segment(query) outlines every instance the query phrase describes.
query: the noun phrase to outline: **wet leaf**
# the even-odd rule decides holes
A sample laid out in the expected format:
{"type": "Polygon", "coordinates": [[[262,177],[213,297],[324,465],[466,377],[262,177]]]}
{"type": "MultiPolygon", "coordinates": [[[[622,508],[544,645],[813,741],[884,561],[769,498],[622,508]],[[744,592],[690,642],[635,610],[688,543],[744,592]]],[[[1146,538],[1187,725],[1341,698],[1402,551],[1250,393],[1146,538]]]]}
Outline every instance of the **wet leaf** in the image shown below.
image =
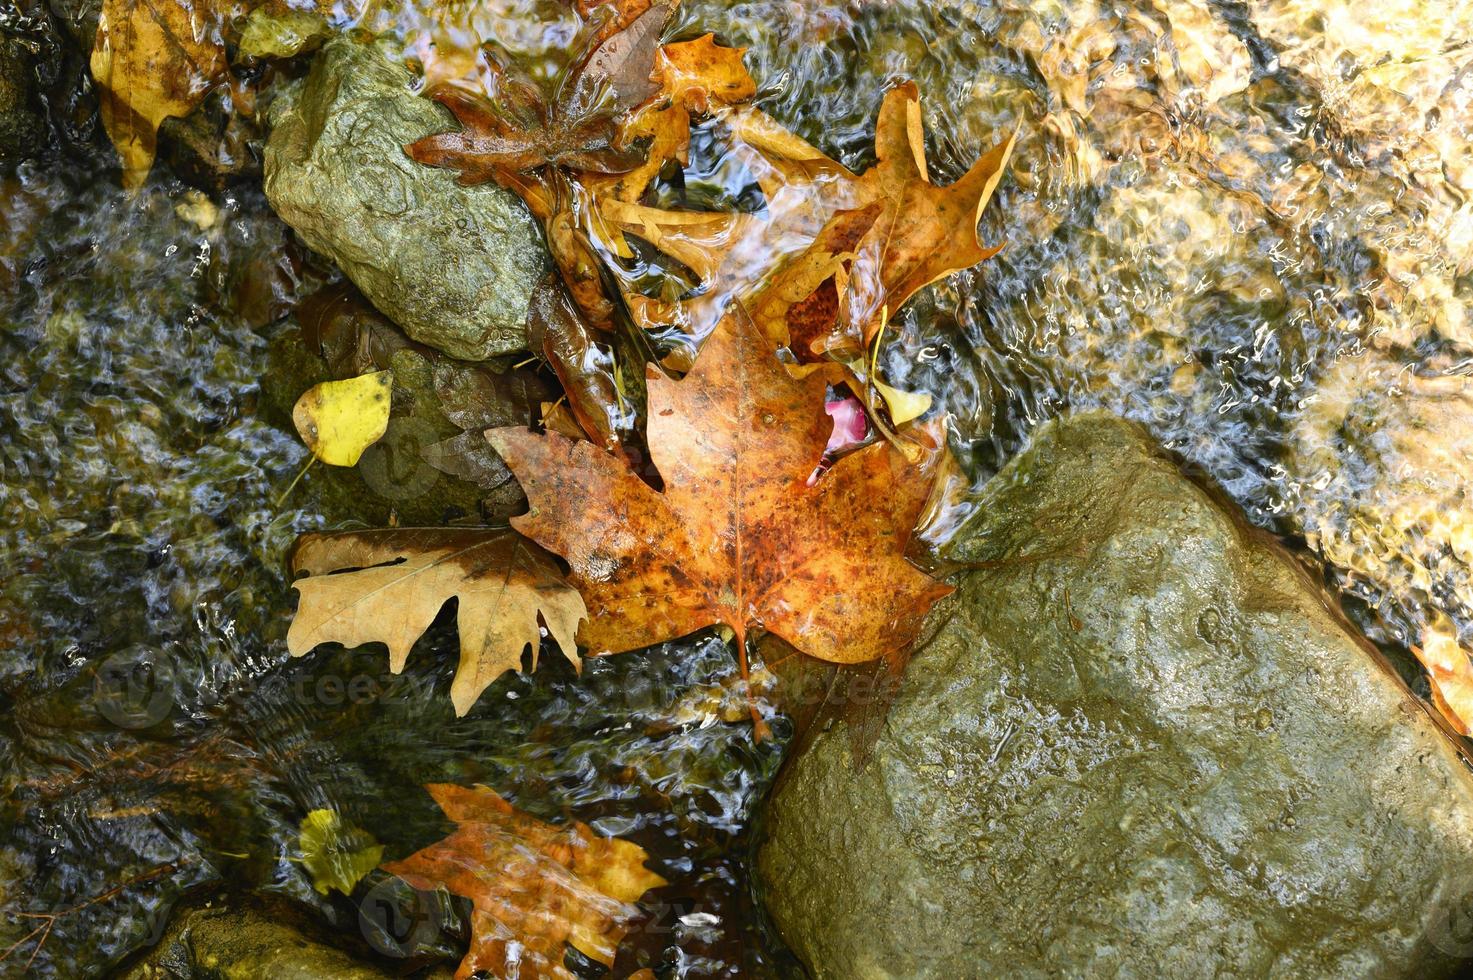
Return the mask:
{"type": "Polygon", "coordinates": [[[451,598],[457,599],[461,655],[450,693],[458,716],[465,714],[488,685],[506,671],[520,669],[523,651],[530,645],[534,670],[541,645],[539,618],[568,661],[580,665],[573,636],[587,611],[578,593],[563,583],[555,563],[538,548],[511,531],[480,528],[405,528],[304,535],[298,542],[291,561],[293,575],[307,574],[293,583],[301,598],[287,637],[289,653],[301,657],[320,644],[334,642],[353,647],[376,641],[387,645],[391,672],[401,673],[413,645],[451,598]]]}
{"type": "MultiPolygon", "coordinates": [[[[90,59],[91,74],[98,90],[100,119],[120,158],[124,187],[135,191],[146,179],[156,154],[158,129],[166,118],[189,116],[215,87],[234,81],[226,57],[227,42],[235,39],[236,25],[253,11],[276,22],[258,19],[244,53],[276,57],[309,46],[319,34],[319,25],[327,16],[349,21],[359,13],[355,0],[339,4],[312,0],[103,0],[90,59]],[[292,23],[289,33],[306,34],[293,43],[282,32],[292,23]],[[268,38],[261,33],[269,26],[276,36],[268,38]]],[[[236,84],[237,109],[250,110],[250,91],[236,84]]]]}
{"type": "MultiPolygon", "coordinates": [[[[613,178],[584,177],[583,182],[602,208],[612,201],[637,204],[650,183],[671,160],[686,161],[693,113],[703,114],[753,98],[757,87],[742,62],[744,49],[719,47],[710,33],[695,40],[664,45],[655,60],[654,77],[659,84],[658,93],[623,123],[620,141],[627,145],[643,140],[649,141],[644,162],[626,174],[613,178]]],[[[627,258],[627,249],[618,252],[627,258]]]]}
{"type": "Polygon", "coordinates": [[[916,291],[942,277],[977,264],[994,255],[1002,246],[986,246],[980,241],[978,225],[981,215],[1002,177],[1016,137],[1015,133],[977,160],[962,177],[943,188],[930,182],[925,157],[918,90],[912,82],[888,91],[880,111],[875,140],[878,164],[858,178],[857,192],[862,202],[879,201],[883,208],[855,251],[835,333],[826,346],[866,348],[884,327],[890,313],[899,309],[916,291]]]}
{"type": "Polygon", "coordinates": [[[927,496],[929,477],[888,444],[874,444],[844,457],[815,485],[808,484],[832,432],[822,376],[793,379],[750,320],[735,310],[712,335],[690,375],[677,382],[650,372],[648,441],[665,490],[657,493],[615,458],[590,444],[520,429],[495,429],[487,435],[521,482],[532,506],[513,526],[566,559],[592,613],[579,637],[598,653],[635,649],[721,623],[733,629],[743,650],[747,631],[756,626],[780,634],[805,653],[838,663],[870,660],[911,644],[923,613],[950,589],[909,564],[904,556],[914,522],[927,496]]]}
{"type": "Polygon", "coordinates": [[[604,449],[614,449],[630,431],[635,421],[633,413],[621,400],[614,371],[614,357],[607,345],[600,343],[556,277],[548,276],[534,291],[529,308],[529,340],[534,349],[539,348],[562,383],[566,394],[565,406],[586,436],[604,449]]]}
{"type": "Polygon", "coordinates": [[[201,0],[196,4],[177,0],[104,0],[90,61],[92,76],[98,87],[101,120],[122,161],[124,186],[136,190],[146,178],[155,155],[157,132],[165,118],[187,116],[228,73],[222,34],[231,19],[250,7],[246,0],[201,0]]]}
{"type": "Polygon", "coordinates": [[[364,830],[344,823],[336,811],[328,809],[311,810],[301,823],[298,842],[302,863],[311,876],[315,890],[325,896],[333,889],[349,896],[360,880],[379,865],[384,849],[364,830]]]}
{"type": "Polygon", "coordinates": [[[421,458],[439,471],[474,484],[485,490],[492,490],[505,484],[511,477],[509,470],[487,443],[479,431],[465,431],[425,447],[421,451],[421,458]]]}
{"type": "Polygon", "coordinates": [[[661,2],[639,15],[624,30],[602,37],[578,62],[553,99],[543,98],[525,85],[518,90],[525,96],[522,104],[498,103],[479,94],[454,86],[439,86],[431,94],[450,109],[462,127],[459,131],[428,136],[405,147],[406,154],[420,163],[458,170],[461,182],[471,184],[495,180],[510,184],[501,171],[523,171],[551,164],[600,173],[617,173],[629,170],[643,159],[642,154],[614,146],[619,116],[645,100],[658,86],[650,79],[661,32],[672,6],[661,2]],[[530,125],[521,116],[535,119],[530,125]]]}
{"type": "Polygon", "coordinates": [[[309,388],[296,402],[292,415],[298,433],[314,455],[325,463],[341,466],[355,466],[364,451],[383,436],[387,428],[391,405],[392,371],[379,371],[344,380],[324,382],[309,388]]]}
{"type": "MultiPolygon", "coordinates": [[[[749,298],[754,317],[775,344],[786,345],[793,336],[804,338],[809,349],[796,351],[800,357],[846,348],[865,350],[889,319],[918,289],[953,272],[973,266],[998,251],[981,243],[977,226],[980,215],[1002,177],[1015,139],[1011,136],[982,156],[964,176],[946,187],[931,184],[925,159],[918,89],[908,82],[886,93],[876,125],[876,165],[857,176],[749,106],[728,114],[725,120],[768,199],[767,220],[739,227],[712,276],[715,286],[672,316],[697,341],[707,333],[733,300],[749,298]],[[832,289],[836,295],[832,320],[825,329],[811,300],[818,291],[832,289]],[[795,307],[804,320],[789,326],[785,320],[795,307]]],[[[634,221],[614,221],[623,231],[641,234],[634,221]]]]}
{"type": "Polygon", "coordinates": [[[1473,734],[1473,663],[1458,642],[1456,632],[1447,616],[1436,616],[1423,631],[1421,646],[1414,645],[1410,648],[1429,673],[1432,699],[1441,714],[1458,733],[1465,736],[1473,734]]]}
{"type": "Polygon", "coordinates": [[[561,826],[548,824],[516,809],[489,788],[433,784],[425,787],[457,827],[450,836],[403,859],[382,866],[421,891],[441,888],[472,901],[470,946],[456,973],[457,980],[465,980],[478,973],[496,977],[575,979],[564,965],[565,943],[600,963],[612,966],[619,942],[640,910],[633,903],[648,890],[665,884],[664,879],[643,867],[647,852],[632,842],[599,836],[577,820],[561,826]]]}

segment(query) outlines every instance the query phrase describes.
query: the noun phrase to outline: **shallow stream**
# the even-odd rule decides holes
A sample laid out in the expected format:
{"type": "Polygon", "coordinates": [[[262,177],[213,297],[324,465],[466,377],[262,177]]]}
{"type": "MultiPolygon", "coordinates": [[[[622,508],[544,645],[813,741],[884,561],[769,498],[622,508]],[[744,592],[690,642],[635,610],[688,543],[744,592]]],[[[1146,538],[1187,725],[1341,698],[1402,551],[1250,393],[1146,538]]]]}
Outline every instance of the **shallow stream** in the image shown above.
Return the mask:
{"type": "MultiPolygon", "coordinates": [[[[261,398],[269,344],[300,297],[335,273],[292,241],[251,181],[205,195],[160,169],[137,198],[120,191],[100,135],[83,151],[55,149],[0,179],[0,749],[0,948],[18,942],[0,972],[65,977],[108,974],[161,935],[173,905],[249,891],[285,896],[356,952],[419,968],[456,953],[457,910],[421,950],[394,949],[345,897],[319,895],[299,860],[298,824],[310,809],[333,808],[401,857],[449,829],[422,784],[483,782],[541,818],[574,817],[643,845],[670,885],[649,895],[650,922],[626,939],[614,975],[654,966],[661,978],[784,975],[792,966],[761,924],[746,866],[752,817],[779,764],[785,738],[753,745],[731,651],[713,634],[588,664],[581,677],[549,658],[533,677],[504,676],[460,719],[446,696],[457,653],[453,623],[444,615],[396,678],[376,647],[287,658],[284,638],[294,604],[284,558],[296,535],[347,519],[314,472],[280,502],[307,452],[261,398]]],[[[985,480],[1043,420],[1076,407],[1106,406],[1137,420],[1343,589],[1355,617],[1424,696],[1428,688],[1410,646],[1473,640],[1473,541],[1466,524],[1473,291],[1473,7],[1398,0],[1352,18],[1349,0],[836,4],[710,1],[682,8],[677,33],[746,46],[765,110],[850,166],[867,164],[880,93],[903,77],[920,83],[933,179],[947,182],[1014,125],[1022,127],[1011,173],[983,220],[987,239],[1009,243],[998,258],[929,289],[898,316],[883,362],[894,382],[935,395],[969,478],[985,480]]],[[[565,11],[507,7],[528,54],[567,34],[565,11]]]]}

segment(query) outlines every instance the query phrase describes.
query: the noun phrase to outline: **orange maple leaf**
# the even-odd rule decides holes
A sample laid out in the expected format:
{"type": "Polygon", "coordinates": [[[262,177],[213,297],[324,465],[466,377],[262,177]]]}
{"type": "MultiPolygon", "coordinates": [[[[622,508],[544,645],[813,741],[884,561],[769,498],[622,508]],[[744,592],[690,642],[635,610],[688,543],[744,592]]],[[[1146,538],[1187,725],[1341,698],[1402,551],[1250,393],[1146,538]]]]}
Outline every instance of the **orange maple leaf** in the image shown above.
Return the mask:
{"type": "Polygon", "coordinates": [[[689,375],[677,382],[650,368],[648,441],[665,490],[655,491],[615,457],[588,443],[513,427],[490,430],[487,437],[521,482],[532,508],[513,522],[515,528],[566,559],[590,612],[578,638],[597,654],[631,650],[723,623],[735,632],[745,668],[745,634],[754,626],[776,633],[807,654],[840,664],[871,660],[912,643],[925,610],[951,590],[905,560],[906,546],[929,489],[929,468],[914,466],[891,444],[875,443],[840,459],[824,476],[810,483],[833,426],[824,409],[826,382],[821,375],[793,378],[739,306],[719,322],[689,375]]]}
{"type": "Polygon", "coordinates": [[[471,944],[454,977],[464,980],[481,971],[497,977],[575,979],[563,965],[565,942],[605,965],[612,965],[619,942],[639,910],[632,904],[646,891],[666,882],[643,867],[646,851],[629,841],[600,837],[581,821],[555,827],[518,810],[489,788],[434,784],[425,787],[457,828],[450,836],[399,861],[385,863],[382,868],[422,891],[442,887],[473,902],[471,944]]]}

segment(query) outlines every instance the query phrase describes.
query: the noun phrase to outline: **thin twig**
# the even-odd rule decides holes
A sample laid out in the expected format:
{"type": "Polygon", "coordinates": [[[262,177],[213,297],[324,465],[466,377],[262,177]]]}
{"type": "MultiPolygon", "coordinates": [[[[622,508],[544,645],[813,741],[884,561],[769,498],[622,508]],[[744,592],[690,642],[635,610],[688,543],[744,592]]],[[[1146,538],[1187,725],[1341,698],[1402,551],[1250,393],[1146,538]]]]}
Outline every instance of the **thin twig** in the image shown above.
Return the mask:
{"type": "Polygon", "coordinates": [[[57,912],[20,912],[18,917],[41,920],[41,924],[12,944],[0,953],[0,962],[4,962],[16,949],[34,937],[41,934],[35,948],[26,962],[25,969],[29,970],[51,933],[58,920],[114,898],[129,887],[175,872],[179,866],[171,863],[159,866],[117,885],[83,902],[57,912]]]}

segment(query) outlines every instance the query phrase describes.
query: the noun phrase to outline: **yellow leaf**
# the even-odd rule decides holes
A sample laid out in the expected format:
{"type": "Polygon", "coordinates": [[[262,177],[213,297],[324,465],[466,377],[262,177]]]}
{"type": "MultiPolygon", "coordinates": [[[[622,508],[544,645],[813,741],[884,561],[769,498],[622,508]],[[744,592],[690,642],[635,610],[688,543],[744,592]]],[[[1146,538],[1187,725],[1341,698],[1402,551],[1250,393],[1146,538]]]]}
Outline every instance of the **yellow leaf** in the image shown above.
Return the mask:
{"type": "Polygon", "coordinates": [[[933,399],[929,392],[908,392],[897,389],[878,380],[874,380],[873,384],[886,403],[893,423],[900,426],[921,416],[930,408],[933,399]]]}
{"type": "Polygon", "coordinates": [[[299,848],[303,865],[312,877],[315,890],[324,896],[334,889],[348,896],[360,880],[380,864],[384,848],[365,831],[344,822],[335,810],[317,809],[310,812],[301,822],[299,832],[299,848]]]}
{"type": "Polygon", "coordinates": [[[158,129],[166,118],[187,116],[199,106],[211,89],[231,80],[225,45],[237,22],[259,5],[302,22],[312,10],[340,21],[356,16],[357,0],[336,4],[321,0],[103,0],[89,67],[99,95],[99,112],[102,123],[122,162],[124,188],[136,191],[145,181],[155,157],[158,129]]]}
{"type": "Polygon", "coordinates": [[[157,130],[166,117],[188,115],[202,100],[210,88],[225,77],[227,70],[221,30],[240,6],[232,0],[203,0],[198,5],[172,0],[151,3],[140,0],[104,0],[90,60],[91,73],[98,87],[100,118],[122,161],[124,186],[135,191],[147,176],[155,155],[157,130]]]}
{"type": "Polygon", "coordinates": [[[391,404],[392,371],[381,371],[339,381],[325,382],[308,389],[298,400],[293,410],[293,421],[303,440],[316,457],[331,465],[354,466],[367,448],[383,436],[387,427],[391,404]]]}

